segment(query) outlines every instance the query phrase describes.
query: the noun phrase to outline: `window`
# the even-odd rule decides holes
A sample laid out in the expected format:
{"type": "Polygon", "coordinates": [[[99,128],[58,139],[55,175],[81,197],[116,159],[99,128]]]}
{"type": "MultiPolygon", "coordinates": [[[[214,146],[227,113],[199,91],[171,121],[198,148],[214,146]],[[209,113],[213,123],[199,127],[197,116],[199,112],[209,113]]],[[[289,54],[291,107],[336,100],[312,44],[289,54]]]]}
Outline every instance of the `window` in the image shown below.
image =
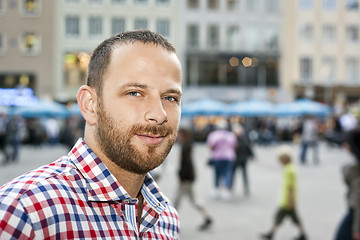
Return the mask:
{"type": "Polygon", "coordinates": [[[213,85],[215,86],[224,84],[219,82],[219,63],[218,59],[215,59],[211,58],[209,59],[201,59],[201,61],[199,61],[199,73],[198,84],[201,85],[213,85]]]}
{"type": "Polygon", "coordinates": [[[322,63],[321,74],[324,81],[324,84],[328,84],[329,85],[334,83],[335,82],[336,68],[335,58],[333,57],[324,57],[322,63]]]}
{"type": "Polygon", "coordinates": [[[157,33],[161,35],[166,38],[169,38],[170,36],[170,25],[169,20],[165,19],[160,19],[162,20],[158,20],[156,24],[156,29],[157,33]]]}
{"type": "Polygon", "coordinates": [[[170,2],[170,0],[156,0],[157,5],[162,6],[169,6],[170,2]]]}
{"type": "Polygon", "coordinates": [[[273,27],[267,27],[265,30],[264,37],[265,35],[265,46],[266,50],[277,50],[279,45],[278,41],[279,31],[277,28],[273,27]]]}
{"type": "Polygon", "coordinates": [[[117,5],[121,5],[125,4],[125,0],[111,0],[111,3],[115,5],[116,4],[117,5]]]}
{"type": "Polygon", "coordinates": [[[135,29],[147,29],[147,20],[145,19],[135,19],[135,29]]]}
{"type": "Polygon", "coordinates": [[[199,8],[199,0],[187,0],[187,7],[190,9],[195,9],[199,8]]]}
{"type": "Polygon", "coordinates": [[[299,5],[300,9],[305,10],[309,10],[313,9],[313,0],[299,0],[299,5]]]}
{"type": "Polygon", "coordinates": [[[90,4],[102,4],[103,2],[103,0],[88,0],[90,4]]]}
{"type": "Polygon", "coordinates": [[[230,10],[234,10],[239,9],[240,5],[240,0],[227,0],[227,9],[230,10]]]}
{"type": "Polygon", "coordinates": [[[278,13],[279,11],[279,0],[266,0],[265,3],[265,9],[267,13],[278,13]]]}
{"type": "Polygon", "coordinates": [[[80,21],[78,16],[67,16],[65,22],[66,20],[66,31],[66,36],[69,37],[79,37],[80,33],[79,24],[80,21]]]}
{"type": "Polygon", "coordinates": [[[67,87],[78,87],[85,83],[88,64],[90,60],[90,54],[85,52],[68,52],[64,54],[63,58],[63,62],[65,79],[65,83],[67,87]]]}
{"type": "Polygon", "coordinates": [[[114,35],[120,32],[122,32],[126,30],[125,27],[125,19],[121,18],[113,18],[112,21],[112,26],[111,24],[112,31],[112,35],[114,35]]]}
{"type": "Polygon", "coordinates": [[[21,0],[20,5],[20,11],[22,15],[22,16],[31,17],[40,15],[41,11],[41,0],[21,0]]]}
{"type": "Polygon", "coordinates": [[[80,3],[80,0],[66,0],[66,3],[71,4],[76,4],[80,3]]]}
{"type": "Polygon", "coordinates": [[[336,8],[336,0],[323,0],[323,9],[326,10],[335,10],[336,8]]]}
{"type": "Polygon", "coordinates": [[[279,85],[278,82],[278,61],[276,58],[272,58],[270,57],[265,60],[266,78],[266,86],[270,86],[275,87],[279,85]]]}
{"type": "Polygon", "coordinates": [[[207,0],[208,4],[208,9],[215,10],[219,9],[219,0],[207,0]]]}
{"type": "Polygon", "coordinates": [[[0,32],[0,55],[5,52],[5,41],[6,43],[5,39],[5,35],[4,34],[0,32]]]}
{"type": "Polygon", "coordinates": [[[347,42],[352,43],[357,43],[359,39],[359,35],[358,26],[356,25],[348,25],[346,28],[346,38],[347,42]]]}
{"type": "Polygon", "coordinates": [[[20,38],[20,45],[19,45],[21,53],[22,53],[26,55],[35,55],[39,53],[41,49],[41,40],[39,35],[33,32],[26,32],[22,34],[20,38]]]}
{"type": "Polygon", "coordinates": [[[245,38],[245,42],[246,50],[249,51],[254,51],[258,49],[259,45],[260,38],[259,37],[259,30],[257,26],[248,26],[246,30],[245,38]]]}
{"type": "Polygon", "coordinates": [[[145,5],[149,2],[146,0],[134,0],[135,4],[138,5],[145,5]]]}
{"type": "Polygon", "coordinates": [[[325,24],[323,27],[323,37],[324,41],[330,43],[330,42],[333,43],[336,41],[336,30],[334,25],[330,24],[325,24]]]}
{"type": "Polygon", "coordinates": [[[199,26],[195,24],[190,24],[192,25],[188,25],[187,30],[187,45],[189,49],[198,49],[199,47],[199,26]]]}
{"type": "Polygon", "coordinates": [[[259,8],[259,0],[246,0],[246,10],[251,11],[249,12],[254,12],[258,10],[259,8]]]}
{"type": "Polygon", "coordinates": [[[346,59],[346,82],[349,84],[353,84],[358,83],[359,75],[358,68],[359,70],[359,60],[355,57],[350,57],[346,59]]]}
{"type": "Polygon", "coordinates": [[[346,0],[346,9],[351,11],[352,10],[358,10],[359,8],[359,0],[346,0]]]}
{"type": "Polygon", "coordinates": [[[244,86],[257,86],[259,85],[258,70],[258,59],[254,57],[246,57],[242,59],[242,64],[244,67],[244,69],[246,77],[242,79],[242,84],[243,82],[244,86]]]}
{"type": "Polygon", "coordinates": [[[303,83],[310,83],[312,80],[313,69],[312,66],[312,59],[309,57],[302,57],[300,60],[300,81],[303,83]]]}
{"type": "Polygon", "coordinates": [[[233,26],[229,26],[227,30],[227,48],[230,50],[239,50],[240,46],[240,31],[239,26],[235,25],[233,26]]]}
{"type": "Polygon", "coordinates": [[[89,36],[92,37],[101,37],[102,35],[102,18],[100,17],[90,17],[89,20],[89,36]]]}
{"type": "Polygon", "coordinates": [[[216,25],[209,25],[208,27],[207,42],[207,46],[212,49],[217,49],[219,46],[219,27],[216,25]]]}
{"type": "Polygon", "coordinates": [[[313,37],[313,28],[311,24],[309,23],[302,23],[304,24],[300,24],[300,30],[299,36],[300,34],[300,39],[304,42],[308,42],[312,41],[313,37]]]}
{"type": "Polygon", "coordinates": [[[4,14],[5,12],[5,8],[6,4],[5,4],[4,0],[0,0],[0,16],[4,14]]]}
{"type": "Polygon", "coordinates": [[[35,89],[35,82],[37,78],[34,73],[25,72],[27,73],[21,72],[15,73],[0,73],[0,88],[8,88],[2,90],[0,94],[1,96],[0,101],[0,105],[23,105],[24,102],[33,100],[34,95],[32,90],[35,89]],[[13,99],[14,94],[23,96],[19,99],[13,99]],[[15,89],[21,86],[21,89],[15,89]]]}

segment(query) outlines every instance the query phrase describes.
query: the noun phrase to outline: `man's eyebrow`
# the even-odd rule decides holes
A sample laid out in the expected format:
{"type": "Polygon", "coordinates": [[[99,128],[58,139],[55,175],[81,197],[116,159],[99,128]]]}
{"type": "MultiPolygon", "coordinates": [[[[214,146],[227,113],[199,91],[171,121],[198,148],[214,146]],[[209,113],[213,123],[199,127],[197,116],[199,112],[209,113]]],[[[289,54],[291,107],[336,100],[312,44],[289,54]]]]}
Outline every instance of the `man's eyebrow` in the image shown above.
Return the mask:
{"type": "Polygon", "coordinates": [[[129,84],[125,84],[120,87],[123,89],[129,87],[135,87],[145,89],[149,88],[148,85],[139,83],[127,83],[129,84]]]}
{"type": "Polygon", "coordinates": [[[176,89],[169,89],[165,92],[168,93],[172,93],[177,94],[181,96],[182,94],[182,92],[176,89]]]}

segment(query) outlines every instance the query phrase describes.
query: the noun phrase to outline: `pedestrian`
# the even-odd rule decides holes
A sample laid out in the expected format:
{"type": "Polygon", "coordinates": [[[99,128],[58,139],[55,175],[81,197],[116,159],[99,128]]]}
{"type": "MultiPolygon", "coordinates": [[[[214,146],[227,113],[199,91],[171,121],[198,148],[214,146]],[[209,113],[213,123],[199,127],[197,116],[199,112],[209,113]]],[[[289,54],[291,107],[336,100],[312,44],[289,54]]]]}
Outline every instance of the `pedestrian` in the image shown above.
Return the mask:
{"type": "Polygon", "coordinates": [[[340,116],[339,121],[341,125],[342,130],[345,132],[355,129],[358,127],[358,121],[356,117],[349,111],[344,113],[340,116]]]}
{"type": "Polygon", "coordinates": [[[238,124],[237,125],[233,125],[232,130],[235,134],[237,138],[236,153],[235,167],[233,169],[231,184],[231,188],[232,187],[235,180],[236,172],[236,170],[240,168],[242,175],[243,187],[243,191],[245,196],[249,196],[250,194],[249,181],[248,172],[247,168],[249,160],[253,160],[255,156],[251,144],[245,134],[245,132],[242,126],[238,124]]]}
{"type": "Polygon", "coordinates": [[[50,118],[46,119],[44,124],[45,126],[47,142],[48,143],[51,145],[55,145],[58,144],[59,140],[60,130],[60,126],[58,120],[54,118],[50,118]]]}
{"type": "Polygon", "coordinates": [[[292,162],[292,149],[288,146],[284,146],[279,147],[278,154],[278,158],[279,162],[283,165],[283,179],[281,193],[280,204],[277,210],[272,228],[268,233],[261,235],[261,238],[269,240],[273,238],[277,229],[285,218],[289,217],[299,230],[300,233],[296,240],[306,240],[307,238],[304,230],[303,225],[298,215],[296,207],[297,205],[298,192],[297,191],[297,172],[295,166],[292,162]]]}
{"type": "Polygon", "coordinates": [[[220,198],[227,201],[231,199],[231,181],[236,155],[235,150],[237,142],[235,134],[228,130],[227,131],[228,124],[225,119],[220,119],[216,122],[215,127],[216,129],[209,134],[206,141],[211,150],[210,164],[214,167],[215,179],[214,183],[215,187],[213,194],[213,198],[220,198]]]}
{"type": "Polygon", "coordinates": [[[174,201],[174,205],[176,209],[178,209],[182,198],[187,195],[191,203],[201,214],[204,220],[203,224],[199,228],[199,230],[205,230],[209,228],[212,224],[212,220],[209,214],[206,209],[203,205],[199,203],[199,198],[196,197],[193,190],[194,183],[196,176],[196,172],[195,167],[193,163],[192,154],[193,145],[191,133],[189,130],[181,128],[183,129],[179,129],[178,136],[178,141],[181,147],[180,156],[180,165],[178,174],[179,178],[179,185],[177,193],[174,201]]]}
{"type": "Polygon", "coordinates": [[[158,34],[145,30],[138,30],[120,33],[102,42],[94,51],[91,57],[88,68],[87,84],[80,87],[77,95],[77,99],[82,115],[86,121],[84,137],[79,139],[69,154],[52,163],[30,172],[0,187],[0,239],[179,239],[179,220],[176,210],[148,173],[163,162],[175,142],[180,118],[181,76],[180,62],[176,56],[174,47],[164,38],[158,34]]]}
{"type": "Polygon", "coordinates": [[[60,132],[60,142],[66,146],[70,151],[76,142],[79,137],[83,134],[80,118],[78,116],[74,115],[65,120],[65,124],[63,128],[60,132]]]}
{"type": "Polygon", "coordinates": [[[27,138],[26,142],[34,146],[35,147],[40,147],[46,138],[46,131],[41,122],[39,118],[35,118],[33,119],[29,119],[27,122],[27,138]]]}
{"type": "Polygon", "coordinates": [[[312,116],[305,116],[304,122],[302,123],[301,132],[301,147],[300,158],[301,164],[306,164],[307,160],[306,158],[308,147],[312,148],[313,152],[313,161],[315,164],[319,164],[318,140],[318,128],[317,123],[314,117],[312,116]]]}
{"type": "Polygon", "coordinates": [[[7,122],[6,129],[6,142],[5,151],[8,151],[6,155],[7,156],[6,163],[18,161],[19,160],[19,156],[20,148],[22,141],[24,138],[26,130],[26,127],[24,119],[19,115],[15,115],[13,116],[9,118],[11,119],[7,122]]]}
{"type": "Polygon", "coordinates": [[[360,129],[353,129],[346,133],[344,137],[344,146],[351,154],[355,161],[355,163],[347,164],[343,169],[343,176],[347,189],[347,213],[341,222],[338,228],[335,239],[338,240],[360,240],[360,129]]]}
{"type": "Polygon", "coordinates": [[[7,114],[3,113],[0,113],[0,153],[1,151],[4,156],[4,159],[2,163],[5,163],[8,158],[6,148],[6,128],[8,120],[8,118],[7,114]]]}

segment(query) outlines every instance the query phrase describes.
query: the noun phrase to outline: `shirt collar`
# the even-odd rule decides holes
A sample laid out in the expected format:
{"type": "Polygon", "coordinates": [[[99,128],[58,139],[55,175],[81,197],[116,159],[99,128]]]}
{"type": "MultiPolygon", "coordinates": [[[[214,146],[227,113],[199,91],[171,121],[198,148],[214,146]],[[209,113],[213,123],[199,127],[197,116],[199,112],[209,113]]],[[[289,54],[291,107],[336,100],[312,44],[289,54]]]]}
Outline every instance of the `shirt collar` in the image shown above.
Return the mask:
{"type": "MultiPolygon", "coordinates": [[[[112,201],[114,202],[126,200],[130,203],[135,204],[137,199],[132,199],[126,191],[120,184],[105,165],[86,144],[82,138],[80,137],[68,155],[82,175],[86,181],[87,192],[89,201],[112,201]]],[[[149,173],[145,178],[141,191],[141,192],[145,199],[152,207],[155,210],[159,213],[165,209],[166,199],[160,190],[158,186],[149,173]]]]}

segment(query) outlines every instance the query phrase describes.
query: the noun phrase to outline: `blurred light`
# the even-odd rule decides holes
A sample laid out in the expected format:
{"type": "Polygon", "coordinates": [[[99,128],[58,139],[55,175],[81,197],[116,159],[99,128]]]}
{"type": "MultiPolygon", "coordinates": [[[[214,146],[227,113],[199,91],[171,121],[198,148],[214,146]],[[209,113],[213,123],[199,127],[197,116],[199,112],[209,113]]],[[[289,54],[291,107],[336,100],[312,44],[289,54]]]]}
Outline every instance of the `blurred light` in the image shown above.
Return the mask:
{"type": "Polygon", "coordinates": [[[87,68],[90,60],[90,55],[86,53],[82,52],[78,54],[78,58],[80,63],[80,67],[83,68],[87,68]]]}
{"type": "Polygon", "coordinates": [[[243,58],[242,63],[245,67],[248,67],[252,65],[252,59],[248,57],[244,57],[246,58],[243,58]]]}
{"type": "Polygon", "coordinates": [[[20,79],[20,83],[22,86],[26,86],[29,85],[30,80],[28,75],[21,75],[20,79]]]}
{"type": "Polygon", "coordinates": [[[33,94],[33,93],[32,89],[28,88],[23,88],[19,89],[15,88],[0,88],[0,97],[1,95],[0,101],[0,105],[7,106],[24,106],[34,104],[37,100],[37,99],[33,94]]]}
{"type": "Polygon", "coordinates": [[[238,66],[240,62],[238,58],[234,57],[231,57],[229,61],[229,64],[233,67],[234,67],[238,66]]]}
{"type": "Polygon", "coordinates": [[[13,86],[14,85],[16,81],[14,76],[6,76],[5,79],[5,85],[8,86],[13,86]]]}
{"type": "Polygon", "coordinates": [[[70,65],[75,64],[77,60],[76,61],[76,56],[73,54],[70,53],[65,55],[65,59],[64,60],[66,65],[70,65]]]}

